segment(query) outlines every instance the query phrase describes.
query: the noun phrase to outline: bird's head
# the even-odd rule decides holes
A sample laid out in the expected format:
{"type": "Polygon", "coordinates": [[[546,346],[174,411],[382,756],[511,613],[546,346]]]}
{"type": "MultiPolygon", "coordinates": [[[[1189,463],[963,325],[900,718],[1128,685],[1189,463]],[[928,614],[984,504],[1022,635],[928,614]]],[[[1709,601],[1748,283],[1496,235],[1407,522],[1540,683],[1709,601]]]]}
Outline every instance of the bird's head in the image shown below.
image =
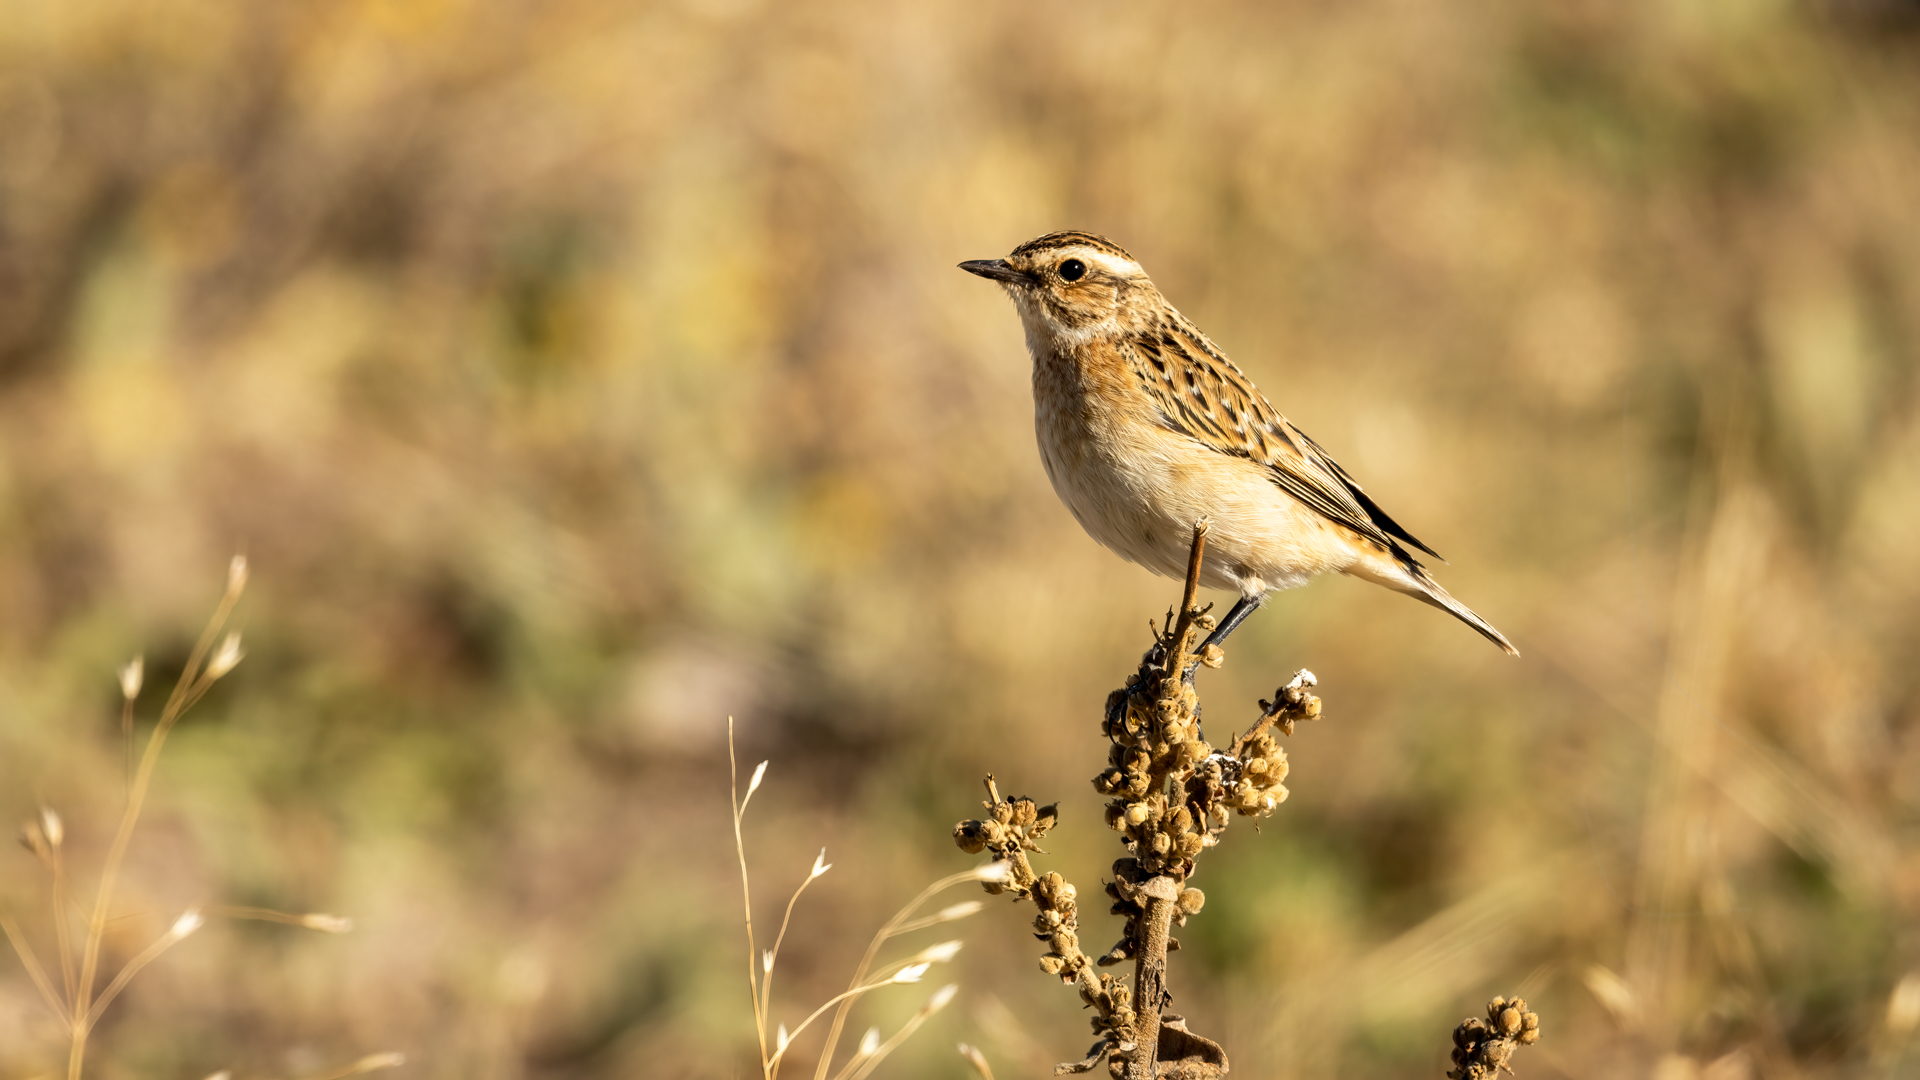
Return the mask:
{"type": "Polygon", "coordinates": [[[1006,259],[966,261],[958,265],[969,272],[1001,283],[1014,299],[1030,335],[1038,333],[1051,340],[1071,344],[1118,329],[1129,306],[1156,295],[1144,270],[1124,249],[1097,235],[1074,230],[1047,234],[1018,246],[1006,259]]]}

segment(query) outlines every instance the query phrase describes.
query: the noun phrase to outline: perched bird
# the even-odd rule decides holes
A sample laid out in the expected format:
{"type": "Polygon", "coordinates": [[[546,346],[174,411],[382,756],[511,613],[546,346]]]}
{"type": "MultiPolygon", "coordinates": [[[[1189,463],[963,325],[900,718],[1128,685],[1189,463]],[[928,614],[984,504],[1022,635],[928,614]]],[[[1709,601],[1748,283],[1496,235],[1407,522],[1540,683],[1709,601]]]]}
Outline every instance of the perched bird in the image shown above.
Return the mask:
{"type": "Polygon", "coordinates": [[[1273,591],[1302,585],[1314,574],[1339,571],[1407,594],[1454,615],[1513,656],[1519,653],[1500,632],[1440,587],[1409,549],[1440,556],[1388,516],[1329,454],[1277,411],[1220,349],[1164,299],[1137,262],[1121,247],[1093,234],[1064,230],[1019,245],[1006,259],[966,261],[959,268],[1002,284],[1017,306],[1032,359],[1036,430],[1044,466],[1059,497],[1093,539],[1129,560],[1168,577],[1185,578],[1193,527],[1203,518],[1211,521],[1200,581],[1209,587],[1236,590],[1241,597],[1208,640],[1217,645],[1273,591]]]}

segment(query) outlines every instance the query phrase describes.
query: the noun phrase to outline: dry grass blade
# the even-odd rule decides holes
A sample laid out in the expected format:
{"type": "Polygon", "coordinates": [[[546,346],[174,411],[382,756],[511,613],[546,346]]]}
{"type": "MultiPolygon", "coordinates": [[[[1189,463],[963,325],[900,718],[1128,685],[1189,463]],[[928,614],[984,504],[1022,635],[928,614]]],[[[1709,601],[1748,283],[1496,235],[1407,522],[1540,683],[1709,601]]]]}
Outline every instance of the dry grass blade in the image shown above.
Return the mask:
{"type": "Polygon", "coordinates": [[[837,1075],[835,1080],[862,1080],[881,1064],[889,1054],[914,1034],[925,1021],[950,1003],[958,988],[954,985],[947,985],[938,990],[902,1027],[898,1032],[856,1063],[852,1062],[837,1075]]]}
{"type": "Polygon", "coordinates": [[[760,989],[761,974],[756,966],[758,959],[753,927],[750,882],[741,823],[746,803],[760,784],[768,764],[764,761],[756,768],[744,799],[739,795],[734,734],[734,718],[728,717],[728,746],[733,834],[740,873],[746,937],[750,995],[753,1002],[755,1025],[763,1076],[770,1079],[774,1071],[767,1049],[766,1013],[760,989]]]}
{"type": "MultiPolygon", "coordinates": [[[[202,665],[244,591],[247,575],[245,558],[236,555],[230,564],[227,589],[189,656],[136,768],[123,815],[103,865],[100,883],[91,914],[76,986],[67,1003],[71,1038],[67,1080],[81,1080],[87,1037],[96,1014],[92,989],[98,970],[99,956],[119,871],[143,806],[162,747],[174,724],[213,680],[202,676],[202,665]]],[[[238,661],[238,646],[235,638],[227,668],[238,661]]],[[[129,679],[122,675],[123,698],[129,679]]],[[[111,990],[116,994],[124,981],[111,990]]],[[[56,912],[56,918],[64,918],[64,912],[56,912]]]]}
{"type": "MultiPolygon", "coordinates": [[[[982,880],[980,870],[976,869],[937,879],[897,912],[873,936],[849,983],[849,992],[866,979],[881,948],[891,938],[942,920],[938,914],[930,918],[933,922],[912,919],[913,915],[928,901],[943,891],[965,882],[982,880]]],[[[836,1012],[827,1034],[825,1048],[816,1067],[815,1080],[825,1080],[853,1000],[853,996],[841,995],[842,1005],[836,1012]]],[[[964,905],[954,905],[949,911],[964,905]]]]}
{"type": "Polygon", "coordinates": [[[204,917],[196,910],[182,915],[167,932],[128,962],[97,998],[83,1021],[87,1032],[91,1029],[114,999],[139,972],[167,949],[199,929],[204,923],[204,917]]]}
{"type": "Polygon", "coordinates": [[[761,977],[759,1015],[767,1015],[770,1008],[771,983],[775,964],[791,922],[793,911],[801,895],[811,883],[822,875],[831,865],[824,862],[824,848],[822,848],[809,875],[804,879],[791,896],[785,909],[780,927],[773,946],[764,957],[761,977]]]}
{"type": "Polygon", "coordinates": [[[983,1053],[975,1047],[965,1043],[960,1043],[957,1050],[961,1056],[982,1080],[993,1080],[993,1073],[983,1053]]]}
{"type": "Polygon", "coordinates": [[[68,1020],[67,1010],[48,977],[37,956],[25,938],[9,910],[0,906],[0,926],[46,1004],[55,1015],[68,1020]]]}
{"type": "Polygon", "coordinates": [[[342,1080],[347,1077],[400,1066],[405,1063],[405,1056],[397,1052],[383,1052],[364,1056],[345,1066],[331,1071],[301,1078],[301,1080],[342,1080]]]}

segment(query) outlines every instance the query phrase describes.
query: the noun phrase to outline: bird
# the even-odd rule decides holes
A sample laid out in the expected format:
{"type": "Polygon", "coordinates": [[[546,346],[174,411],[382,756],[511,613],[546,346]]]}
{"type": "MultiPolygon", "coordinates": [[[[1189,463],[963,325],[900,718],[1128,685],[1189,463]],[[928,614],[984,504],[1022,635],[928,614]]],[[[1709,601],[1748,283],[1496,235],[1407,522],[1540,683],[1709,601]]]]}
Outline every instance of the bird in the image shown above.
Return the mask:
{"type": "Polygon", "coordinates": [[[1452,614],[1510,655],[1520,653],[1501,632],[1446,591],[1413,554],[1440,555],[1395,521],[1325,449],[1284,417],[1225,353],[1163,297],[1137,260],[1117,244],[1093,233],[1072,230],[1049,233],[1017,246],[1006,258],[961,262],[959,268],[1002,285],[1017,309],[1031,358],[1036,432],[1044,468],[1057,495],[1089,535],[1111,551],[1158,574],[1184,580],[1196,524],[1209,523],[1199,583],[1239,595],[1204,644],[1218,645],[1275,591],[1300,586],[1319,573],[1338,572],[1393,589],[1452,614]]]}

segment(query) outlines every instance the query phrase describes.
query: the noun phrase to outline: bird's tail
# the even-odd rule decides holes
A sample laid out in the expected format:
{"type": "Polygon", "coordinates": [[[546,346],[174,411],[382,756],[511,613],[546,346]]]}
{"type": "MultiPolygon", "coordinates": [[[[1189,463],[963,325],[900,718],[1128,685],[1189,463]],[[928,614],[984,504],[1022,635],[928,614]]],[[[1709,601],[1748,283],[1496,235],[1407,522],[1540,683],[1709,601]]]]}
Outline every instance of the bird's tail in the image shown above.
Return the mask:
{"type": "Polygon", "coordinates": [[[1450,595],[1420,564],[1401,552],[1395,552],[1402,558],[1390,560],[1384,558],[1365,560],[1349,569],[1348,573],[1404,593],[1453,615],[1498,646],[1510,656],[1518,657],[1520,653],[1504,635],[1476,613],[1450,595]]]}

